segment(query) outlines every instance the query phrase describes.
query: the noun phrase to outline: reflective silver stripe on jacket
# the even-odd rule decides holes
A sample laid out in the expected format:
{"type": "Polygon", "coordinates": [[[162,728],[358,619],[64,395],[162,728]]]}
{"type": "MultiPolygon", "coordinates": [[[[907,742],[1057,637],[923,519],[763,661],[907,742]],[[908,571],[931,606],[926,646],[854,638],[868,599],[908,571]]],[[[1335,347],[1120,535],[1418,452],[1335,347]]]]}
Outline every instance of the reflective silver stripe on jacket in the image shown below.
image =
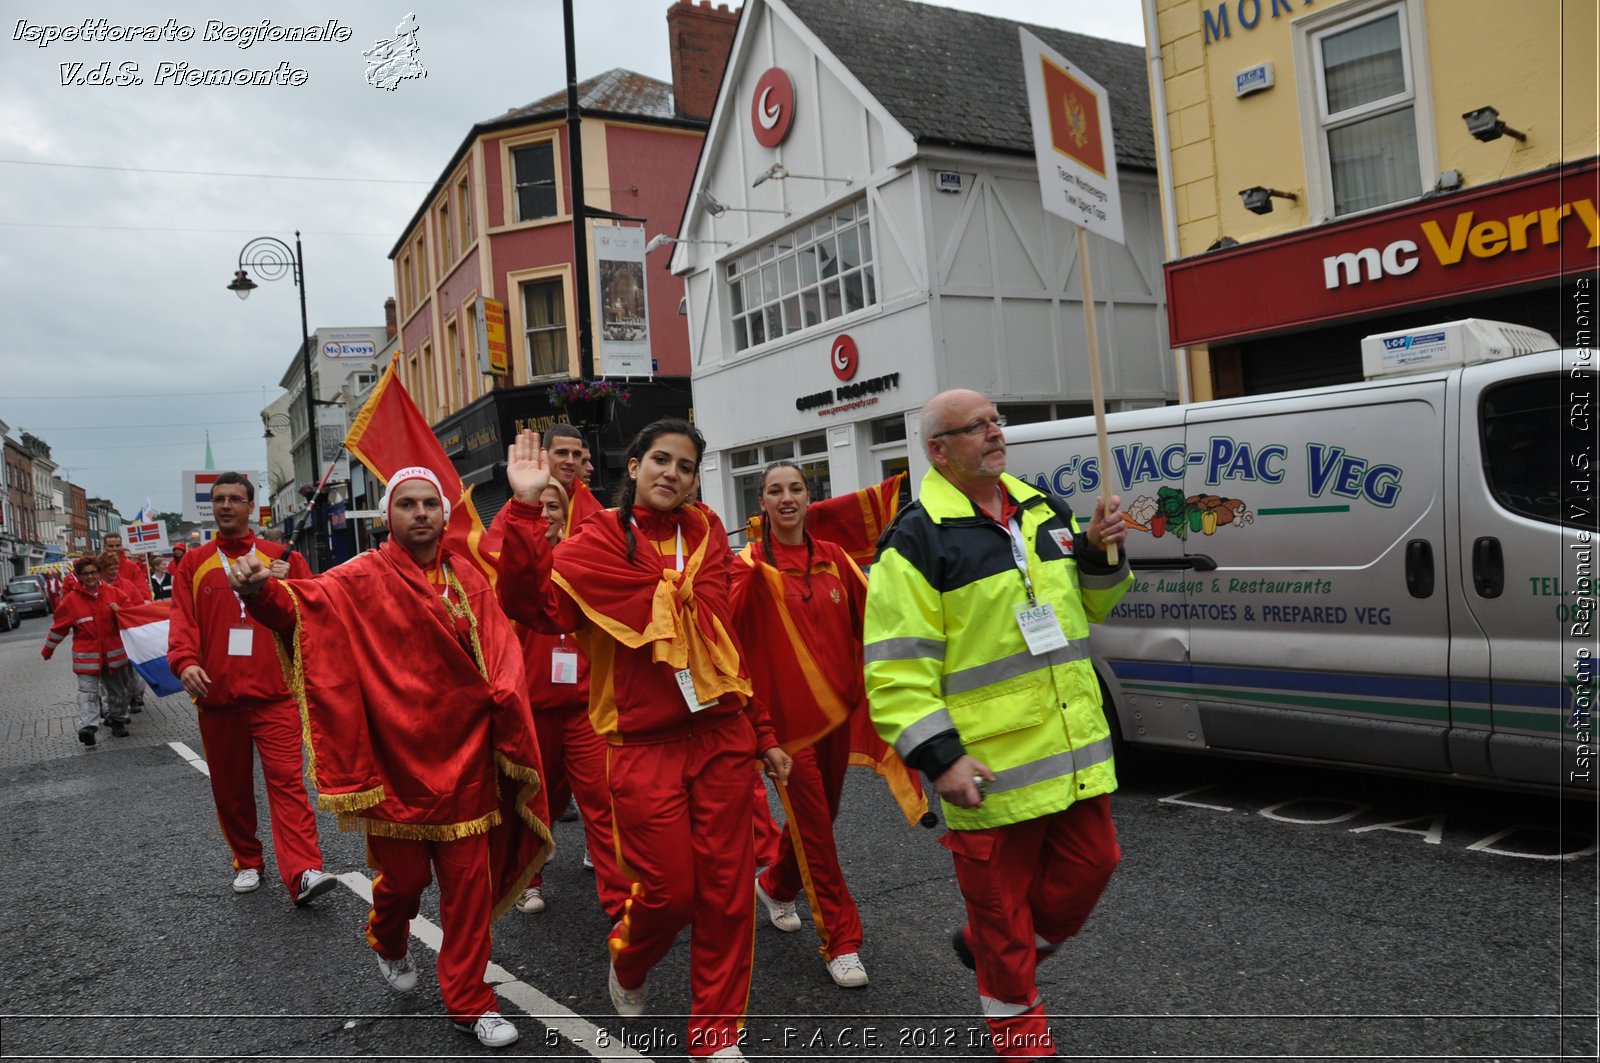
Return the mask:
{"type": "Polygon", "coordinates": [[[948,711],[943,708],[939,708],[908,726],[895,741],[895,750],[903,758],[908,757],[917,747],[938,734],[955,729],[955,724],[948,711]]]}
{"type": "Polygon", "coordinates": [[[984,687],[1040,669],[1087,659],[1090,655],[1089,638],[1069,640],[1068,645],[1041,656],[1036,656],[1025,650],[1001,659],[947,674],[942,679],[943,694],[946,698],[984,687]]]}
{"type": "Polygon", "coordinates": [[[866,664],[895,660],[909,660],[930,659],[941,663],[945,657],[945,643],[938,640],[906,637],[881,640],[864,646],[864,659],[866,664]]]}
{"type": "Polygon", "coordinates": [[[1119,568],[1108,574],[1085,574],[1080,566],[1078,570],[1079,584],[1081,589],[1095,591],[1112,590],[1121,584],[1128,574],[1126,560],[1119,568]]]}
{"type": "Polygon", "coordinates": [[[999,1019],[1017,1017],[1040,1006],[1041,998],[1037,993],[1032,1002],[1027,1004],[1013,1004],[980,994],[980,999],[982,1014],[985,1019],[999,1019]]]}
{"type": "Polygon", "coordinates": [[[987,790],[990,794],[1021,788],[1051,779],[1064,777],[1111,760],[1113,747],[1111,737],[1107,737],[1074,750],[1066,751],[998,772],[995,779],[987,784],[987,790]]]}

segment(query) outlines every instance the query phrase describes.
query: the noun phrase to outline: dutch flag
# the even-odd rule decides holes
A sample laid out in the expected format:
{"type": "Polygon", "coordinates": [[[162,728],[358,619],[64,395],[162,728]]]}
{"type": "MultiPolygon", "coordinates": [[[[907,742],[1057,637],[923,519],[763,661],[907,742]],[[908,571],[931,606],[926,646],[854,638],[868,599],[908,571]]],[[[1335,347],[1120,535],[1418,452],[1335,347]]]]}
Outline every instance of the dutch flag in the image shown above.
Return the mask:
{"type": "Polygon", "coordinates": [[[211,501],[211,489],[221,472],[197,472],[195,478],[195,502],[199,505],[208,505],[211,501]]]}
{"type": "Polygon", "coordinates": [[[183,687],[171,671],[167,663],[170,599],[121,607],[118,613],[121,638],[130,661],[156,694],[163,697],[182,692],[183,687]]]}

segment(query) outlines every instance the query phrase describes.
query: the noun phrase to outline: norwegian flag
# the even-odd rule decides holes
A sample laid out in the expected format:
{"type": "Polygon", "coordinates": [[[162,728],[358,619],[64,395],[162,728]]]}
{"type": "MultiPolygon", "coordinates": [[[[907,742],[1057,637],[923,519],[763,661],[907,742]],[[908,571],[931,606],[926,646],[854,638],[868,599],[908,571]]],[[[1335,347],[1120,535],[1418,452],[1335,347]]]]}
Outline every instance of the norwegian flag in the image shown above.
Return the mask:
{"type": "Polygon", "coordinates": [[[125,529],[129,543],[145,543],[159,541],[161,529],[159,525],[154,522],[128,525],[125,529]]]}

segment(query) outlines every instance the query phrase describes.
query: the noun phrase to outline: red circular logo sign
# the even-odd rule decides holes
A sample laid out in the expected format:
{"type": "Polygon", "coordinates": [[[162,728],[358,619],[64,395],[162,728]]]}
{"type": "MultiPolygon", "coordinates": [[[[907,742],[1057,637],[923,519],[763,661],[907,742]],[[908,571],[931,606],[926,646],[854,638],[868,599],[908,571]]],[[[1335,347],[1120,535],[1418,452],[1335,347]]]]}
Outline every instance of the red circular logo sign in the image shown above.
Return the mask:
{"type": "Polygon", "coordinates": [[[859,357],[856,344],[848,334],[841,334],[834,341],[830,349],[830,362],[834,374],[840,381],[849,381],[856,373],[859,363],[859,357]]]}
{"type": "Polygon", "coordinates": [[[755,84],[751,116],[754,135],[759,144],[767,148],[775,148],[784,140],[792,125],[795,105],[795,90],[792,80],[784,70],[774,66],[763,73],[755,84]]]}

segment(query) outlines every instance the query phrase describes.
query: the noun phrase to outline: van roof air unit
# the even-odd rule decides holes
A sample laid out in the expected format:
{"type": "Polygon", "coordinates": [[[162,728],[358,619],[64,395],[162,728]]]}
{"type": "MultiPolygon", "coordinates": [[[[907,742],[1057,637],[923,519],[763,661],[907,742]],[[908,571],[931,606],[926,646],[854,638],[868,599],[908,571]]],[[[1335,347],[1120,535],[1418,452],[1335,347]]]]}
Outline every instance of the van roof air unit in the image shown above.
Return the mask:
{"type": "Polygon", "coordinates": [[[1373,335],[1363,339],[1361,344],[1364,376],[1369,380],[1398,375],[1443,369],[1559,348],[1559,343],[1548,333],[1518,324],[1471,318],[1437,325],[1373,335]]]}

